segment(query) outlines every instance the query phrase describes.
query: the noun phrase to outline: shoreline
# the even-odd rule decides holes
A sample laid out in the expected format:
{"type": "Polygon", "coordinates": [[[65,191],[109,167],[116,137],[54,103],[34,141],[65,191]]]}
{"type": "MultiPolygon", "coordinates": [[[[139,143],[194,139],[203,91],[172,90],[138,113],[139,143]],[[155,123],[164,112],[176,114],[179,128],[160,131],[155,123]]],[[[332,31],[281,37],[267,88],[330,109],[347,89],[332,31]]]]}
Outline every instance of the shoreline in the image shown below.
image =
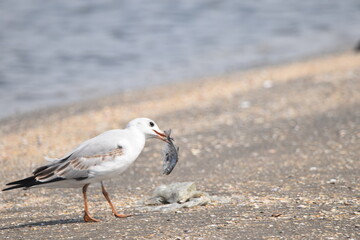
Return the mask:
{"type": "Polygon", "coordinates": [[[320,53],[307,56],[286,59],[273,63],[266,63],[256,64],[252,66],[242,68],[238,70],[215,75],[206,77],[189,78],[184,81],[178,81],[166,83],[163,83],[154,87],[138,88],[119,91],[111,93],[107,96],[101,96],[89,99],[79,100],[73,103],[68,103],[45,107],[40,109],[36,109],[31,111],[18,113],[0,118],[0,126],[9,125],[13,120],[17,123],[24,122],[36,122],[37,117],[43,118],[49,115],[56,115],[59,111],[62,116],[67,116],[97,109],[102,108],[107,104],[114,105],[116,100],[125,101],[129,99],[132,94],[141,95],[141,93],[145,93],[153,91],[157,89],[165,89],[174,86],[180,86],[199,83],[206,81],[215,81],[225,77],[258,70],[273,68],[285,65],[310,61],[316,59],[322,59],[334,56],[337,56],[345,54],[353,54],[352,49],[340,47],[335,50],[320,53]]]}

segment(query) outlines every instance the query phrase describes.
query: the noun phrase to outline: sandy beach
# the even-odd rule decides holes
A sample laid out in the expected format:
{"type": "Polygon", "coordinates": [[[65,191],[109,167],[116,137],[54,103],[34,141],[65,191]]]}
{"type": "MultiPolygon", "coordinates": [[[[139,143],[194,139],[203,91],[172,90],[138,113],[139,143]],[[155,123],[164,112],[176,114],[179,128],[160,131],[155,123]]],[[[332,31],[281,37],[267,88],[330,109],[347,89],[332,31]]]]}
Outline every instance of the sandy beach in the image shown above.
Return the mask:
{"type": "Polygon", "coordinates": [[[81,142],[106,130],[123,127],[131,119],[144,116],[154,119],[162,129],[172,129],[176,144],[180,146],[180,161],[172,174],[166,177],[161,174],[161,153],[162,143],[150,140],[141,156],[125,174],[108,182],[108,190],[119,211],[136,215],[126,219],[116,219],[112,216],[98,186],[91,187],[89,196],[91,212],[104,221],[92,224],[82,222],[83,203],[80,189],[36,189],[25,191],[0,192],[0,239],[166,239],[360,239],[360,223],[360,54],[344,53],[304,61],[254,69],[228,75],[138,91],[128,92],[97,100],[30,114],[2,121],[0,128],[0,185],[29,175],[33,169],[45,162],[44,157],[60,157],[81,142]],[[152,189],[162,184],[186,181],[194,181],[200,190],[215,196],[229,198],[227,203],[216,202],[207,205],[169,213],[140,211],[135,208],[138,201],[151,194],[152,189]]]}

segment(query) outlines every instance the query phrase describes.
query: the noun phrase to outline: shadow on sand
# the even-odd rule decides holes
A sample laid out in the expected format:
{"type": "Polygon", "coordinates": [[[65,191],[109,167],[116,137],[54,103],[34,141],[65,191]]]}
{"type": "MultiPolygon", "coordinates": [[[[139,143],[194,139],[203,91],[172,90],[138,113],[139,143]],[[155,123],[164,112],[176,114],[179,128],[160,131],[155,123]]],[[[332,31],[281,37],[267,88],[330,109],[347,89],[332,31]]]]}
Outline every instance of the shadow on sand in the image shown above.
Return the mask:
{"type": "Polygon", "coordinates": [[[0,231],[4,230],[15,229],[19,229],[29,227],[33,227],[37,226],[41,227],[43,226],[60,225],[76,223],[83,223],[85,222],[81,219],[67,219],[65,220],[55,220],[38,222],[28,223],[18,225],[3,227],[0,228],[0,231]]]}

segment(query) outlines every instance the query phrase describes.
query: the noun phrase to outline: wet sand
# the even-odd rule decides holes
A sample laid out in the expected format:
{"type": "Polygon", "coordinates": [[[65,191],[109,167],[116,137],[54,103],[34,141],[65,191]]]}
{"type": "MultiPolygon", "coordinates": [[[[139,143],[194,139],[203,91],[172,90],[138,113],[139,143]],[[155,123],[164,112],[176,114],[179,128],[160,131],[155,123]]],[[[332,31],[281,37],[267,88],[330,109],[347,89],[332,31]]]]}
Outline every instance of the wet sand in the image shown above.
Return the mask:
{"type": "Polygon", "coordinates": [[[44,162],[43,156],[56,157],[63,155],[84,140],[112,128],[123,127],[127,121],[140,116],[151,117],[164,129],[171,128],[181,151],[178,165],[170,176],[161,176],[161,142],[149,141],[144,152],[137,161],[125,174],[107,183],[112,199],[121,212],[136,214],[132,218],[116,219],[110,215],[110,211],[97,186],[90,187],[90,211],[104,222],[92,224],[82,222],[82,200],[80,189],[39,189],[0,193],[0,237],[6,239],[82,238],[151,239],[354,239],[360,238],[359,162],[360,148],[360,55],[345,54],[257,69],[191,83],[172,85],[159,88],[127,93],[95,101],[44,112],[2,122],[0,129],[0,185],[28,175],[32,169],[44,162]],[[150,194],[152,189],[161,184],[193,180],[200,190],[216,196],[230,198],[230,203],[214,203],[206,206],[167,213],[144,212],[136,209],[136,202],[150,194]]]}

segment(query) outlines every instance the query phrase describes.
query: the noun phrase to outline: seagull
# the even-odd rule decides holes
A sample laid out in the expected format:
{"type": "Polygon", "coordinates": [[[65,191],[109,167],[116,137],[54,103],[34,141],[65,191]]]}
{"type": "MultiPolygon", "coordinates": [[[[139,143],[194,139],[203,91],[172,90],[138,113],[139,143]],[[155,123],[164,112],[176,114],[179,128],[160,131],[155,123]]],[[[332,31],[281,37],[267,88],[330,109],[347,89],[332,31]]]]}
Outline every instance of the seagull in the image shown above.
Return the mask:
{"type": "Polygon", "coordinates": [[[2,190],[5,191],[20,188],[26,189],[38,187],[56,187],[74,188],[81,187],[84,200],[84,216],[83,218],[85,222],[99,222],[100,220],[91,216],[88,209],[88,202],[86,193],[90,184],[100,182],[103,194],[110,206],[114,216],[120,218],[125,218],[132,215],[118,214],[110,199],[109,195],[104,186],[103,181],[116,176],[124,172],[138,157],[144,148],[146,139],[155,138],[163,141],[168,142],[167,136],[163,130],[162,132],[153,120],[146,118],[136,118],[128,123],[125,129],[115,129],[107,131],[82,143],[73,150],[61,158],[55,159],[46,159],[51,162],[35,169],[30,177],[5,184],[11,186],[2,190]]]}

